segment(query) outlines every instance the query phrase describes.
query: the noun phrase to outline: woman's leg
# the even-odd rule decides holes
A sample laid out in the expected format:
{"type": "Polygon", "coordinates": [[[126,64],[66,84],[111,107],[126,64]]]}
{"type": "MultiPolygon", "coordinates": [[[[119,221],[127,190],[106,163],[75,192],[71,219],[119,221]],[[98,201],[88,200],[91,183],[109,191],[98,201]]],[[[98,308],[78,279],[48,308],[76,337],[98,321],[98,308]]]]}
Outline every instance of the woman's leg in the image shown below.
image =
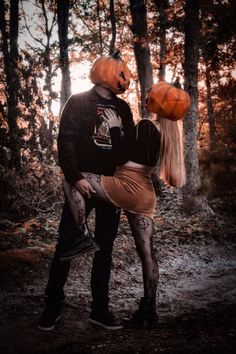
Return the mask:
{"type": "Polygon", "coordinates": [[[155,298],[159,276],[158,266],[157,261],[153,247],[152,237],[153,235],[153,222],[150,218],[142,216],[128,212],[126,212],[135,242],[137,251],[142,263],[143,276],[144,288],[144,297],[149,298],[155,298]]]}
{"type": "MultiPolygon", "coordinates": [[[[77,190],[64,180],[63,183],[63,187],[65,195],[69,203],[75,222],[75,226],[71,234],[71,242],[67,249],[62,254],[60,258],[61,261],[66,261],[75,258],[81,254],[90,252],[98,250],[99,248],[90,232],[86,223],[86,207],[88,203],[84,198],[77,190]]],[[[96,192],[93,196],[93,199],[109,202],[104,192],[100,182],[101,180],[101,176],[90,173],[83,173],[84,178],[85,178],[89,181],[96,192]]]]}
{"type": "Polygon", "coordinates": [[[153,226],[153,222],[150,218],[137,215],[132,213],[126,212],[131,228],[134,238],[136,246],[137,252],[141,260],[142,264],[143,275],[144,291],[144,295],[141,299],[138,310],[133,314],[130,320],[123,322],[127,326],[141,326],[156,327],[158,324],[158,317],[156,311],[156,293],[159,276],[158,267],[156,257],[154,251],[152,242],[153,226]]]}
{"type": "Polygon", "coordinates": [[[69,203],[70,208],[74,218],[76,225],[78,226],[85,223],[86,221],[86,209],[85,200],[83,196],[72,186],[67,182],[63,179],[63,188],[65,196],[69,203]]]}
{"type": "MultiPolygon", "coordinates": [[[[76,189],[67,182],[64,179],[63,183],[63,187],[65,195],[69,202],[72,213],[77,226],[78,226],[85,223],[86,221],[86,202],[83,196],[76,189]]],[[[82,173],[84,177],[84,178],[88,180],[96,192],[93,196],[93,198],[98,199],[102,201],[107,202],[111,204],[110,200],[107,197],[101,185],[101,177],[102,176],[91,173],[84,172],[82,173]]]]}

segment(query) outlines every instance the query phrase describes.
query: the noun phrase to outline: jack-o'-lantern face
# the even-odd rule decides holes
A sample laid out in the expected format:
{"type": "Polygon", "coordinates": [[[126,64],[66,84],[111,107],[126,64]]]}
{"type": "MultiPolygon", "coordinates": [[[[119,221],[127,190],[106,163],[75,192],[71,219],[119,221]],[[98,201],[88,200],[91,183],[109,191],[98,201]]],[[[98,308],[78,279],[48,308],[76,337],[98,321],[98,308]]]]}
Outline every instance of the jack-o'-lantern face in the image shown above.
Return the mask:
{"type": "Polygon", "coordinates": [[[131,74],[125,62],[120,58],[119,53],[116,52],[113,56],[103,56],[96,60],[91,69],[90,74],[91,81],[95,84],[100,84],[100,85],[109,89],[116,94],[120,94],[124,92],[128,88],[130,81],[131,74]]]}

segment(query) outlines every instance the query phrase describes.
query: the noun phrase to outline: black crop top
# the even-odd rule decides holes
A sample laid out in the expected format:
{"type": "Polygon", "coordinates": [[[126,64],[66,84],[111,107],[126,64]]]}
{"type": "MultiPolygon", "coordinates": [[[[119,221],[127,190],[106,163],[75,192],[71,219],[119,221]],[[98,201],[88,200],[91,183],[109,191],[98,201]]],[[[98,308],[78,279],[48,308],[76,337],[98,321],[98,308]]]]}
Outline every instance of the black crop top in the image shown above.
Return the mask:
{"type": "Polygon", "coordinates": [[[157,163],[159,157],[160,145],[160,133],[156,127],[151,121],[147,119],[143,119],[132,129],[129,131],[118,146],[115,136],[116,136],[115,131],[116,128],[112,128],[113,132],[111,132],[111,138],[114,137],[112,143],[114,151],[114,156],[116,165],[120,165],[124,164],[128,161],[131,161],[148,166],[154,167],[157,163]]]}

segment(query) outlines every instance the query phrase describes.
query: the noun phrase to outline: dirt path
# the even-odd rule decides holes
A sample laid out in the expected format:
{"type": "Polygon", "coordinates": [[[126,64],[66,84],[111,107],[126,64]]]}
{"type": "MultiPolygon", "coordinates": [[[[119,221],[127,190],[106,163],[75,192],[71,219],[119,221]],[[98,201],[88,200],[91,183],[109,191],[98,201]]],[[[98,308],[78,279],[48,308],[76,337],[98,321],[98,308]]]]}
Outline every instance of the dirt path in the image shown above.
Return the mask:
{"type": "MultiPolygon", "coordinates": [[[[156,218],[155,237],[155,246],[158,256],[160,268],[160,281],[158,293],[158,302],[159,328],[154,330],[123,330],[112,332],[90,326],[87,320],[89,312],[90,293],[89,282],[92,258],[84,256],[73,262],[66,288],[67,299],[61,320],[56,329],[50,333],[45,333],[37,329],[37,320],[43,307],[43,293],[55,242],[56,223],[52,220],[42,224],[36,220],[18,225],[8,225],[1,233],[2,248],[0,266],[1,281],[0,340],[0,352],[6,354],[55,353],[59,354],[76,353],[221,353],[235,353],[235,340],[236,256],[234,240],[235,226],[230,218],[219,214],[212,216],[197,215],[190,217],[184,217],[179,210],[180,201],[177,193],[163,199],[156,218]],[[8,242],[14,243],[15,247],[9,247],[8,242]]],[[[140,265],[126,221],[123,216],[114,250],[114,262],[111,283],[111,308],[118,317],[128,317],[137,307],[137,301],[142,295],[142,281],[140,265]]]]}

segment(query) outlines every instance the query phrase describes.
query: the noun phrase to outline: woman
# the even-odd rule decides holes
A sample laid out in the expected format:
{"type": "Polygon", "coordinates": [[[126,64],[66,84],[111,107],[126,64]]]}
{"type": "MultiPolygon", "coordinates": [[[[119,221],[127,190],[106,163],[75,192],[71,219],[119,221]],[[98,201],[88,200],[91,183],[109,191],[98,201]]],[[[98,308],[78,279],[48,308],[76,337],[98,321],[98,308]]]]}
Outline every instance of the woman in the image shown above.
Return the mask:
{"type": "MultiPolygon", "coordinates": [[[[156,197],[150,175],[155,171],[168,184],[175,187],[183,185],[185,180],[183,153],[179,123],[164,118],[160,118],[155,122],[145,119],[140,121],[132,131],[128,134],[121,144],[122,148],[117,151],[116,146],[121,146],[115,139],[112,143],[118,167],[113,177],[96,175],[91,173],[83,173],[83,177],[89,181],[93,188],[93,197],[115,205],[123,209],[127,216],[135,242],[136,248],[142,264],[144,287],[144,295],[137,310],[129,321],[130,324],[145,324],[149,326],[157,325],[156,302],[156,292],[159,276],[158,267],[152,243],[153,227],[153,220],[156,203],[156,197]]],[[[86,222],[85,209],[85,201],[82,195],[64,180],[64,190],[79,230],[85,230],[84,226],[86,222]]],[[[110,129],[114,132],[110,135],[115,137],[114,130],[120,126],[120,119],[113,110],[107,109],[104,114],[110,129]]],[[[62,256],[61,261],[77,257],[76,251],[77,239],[62,256]]]]}

